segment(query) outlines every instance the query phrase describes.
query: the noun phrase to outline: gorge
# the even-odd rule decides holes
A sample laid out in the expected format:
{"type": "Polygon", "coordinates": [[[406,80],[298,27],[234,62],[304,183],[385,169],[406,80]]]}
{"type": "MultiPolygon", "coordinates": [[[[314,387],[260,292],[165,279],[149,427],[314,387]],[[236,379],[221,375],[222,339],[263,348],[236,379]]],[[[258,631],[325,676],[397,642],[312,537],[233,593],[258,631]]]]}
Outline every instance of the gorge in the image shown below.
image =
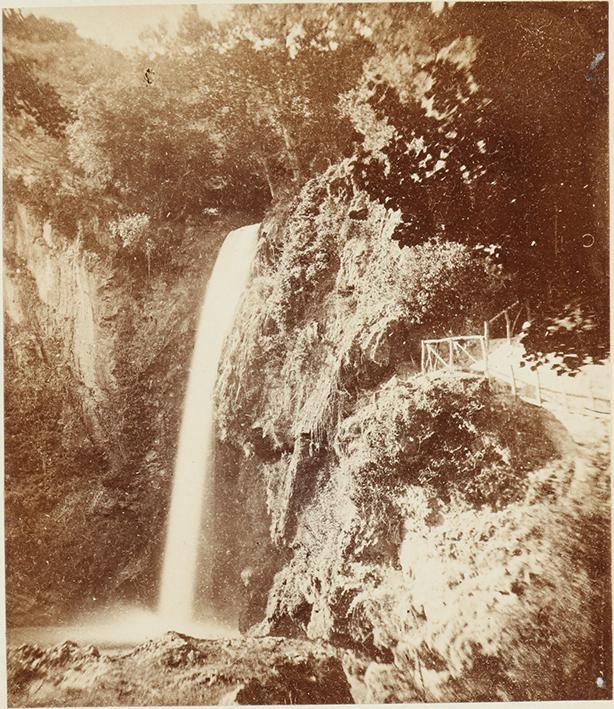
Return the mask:
{"type": "Polygon", "coordinates": [[[214,21],[196,7],[178,8],[177,28],[151,28],[133,49],[110,48],[47,16],[5,11],[4,210],[5,504],[8,703],[13,706],[407,703],[605,699],[612,696],[610,416],[605,402],[610,388],[608,269],[607,11],[598,4],[348,4],[236,5],[214,21]],[[529,382],[547,382],[562,396],[545,404],[479,369],[461,371],[448,364],[424,372],[423,341],[479,334],[492,362],[527,370],[529,382]],[[508,333],[481,334],[513,302],[521,305],[508,333]],[[590,372],[594,406],[577,406],[572,385],[590,372]]]}

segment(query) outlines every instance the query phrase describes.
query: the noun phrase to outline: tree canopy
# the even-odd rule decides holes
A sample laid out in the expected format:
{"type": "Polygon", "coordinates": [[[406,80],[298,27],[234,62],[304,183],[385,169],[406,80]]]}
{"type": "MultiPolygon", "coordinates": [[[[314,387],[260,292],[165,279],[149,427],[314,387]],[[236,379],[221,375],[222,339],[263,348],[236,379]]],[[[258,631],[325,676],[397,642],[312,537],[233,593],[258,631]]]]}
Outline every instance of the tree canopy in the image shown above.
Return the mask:
{"type": "MultiPolygon", "coordinates": [[[[599,359],[606,353],[608,340],[607,85],[607,7],[592,3],[462,4],[433,15],[427,4],[377,4],[237,5],[223,21],[212,24],[188,6],[175,35],[155,27],[143,36],[143,49],[123,54],[80,37],[70,25],[9,10],[4,12],[5,191],[30,203],[69,238],[96,228],[118,234],[118,224],[168,224],[202,220],[219,211],[239,208],[261,214],[270,204],[294,194],[312,177],[342,163],[347,168],[348,186],[403,214],[394,238],[403,246],[436,238],[461,242],[494,255],[508,284],[505,298],[529,301],[535,319],[526,341],[534,355],[555,350],[568,355],[568,364],[577,363],[564,341],[570,312],[577,313],[585,334],[570,350],[599,359]]],[[[170,231],[160,228],[147,240],[149,250],[170,231]]]]}

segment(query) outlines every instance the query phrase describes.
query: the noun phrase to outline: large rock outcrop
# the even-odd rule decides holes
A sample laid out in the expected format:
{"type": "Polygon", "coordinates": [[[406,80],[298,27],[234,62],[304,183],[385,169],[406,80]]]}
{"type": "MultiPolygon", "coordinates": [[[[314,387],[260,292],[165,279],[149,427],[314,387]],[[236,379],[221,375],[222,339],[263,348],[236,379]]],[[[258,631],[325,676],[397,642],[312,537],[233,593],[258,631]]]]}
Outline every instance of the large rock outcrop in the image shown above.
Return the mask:
{"type": "Polygon", "coordinates": [[[490,263],[458,244],[433,240],[415,248],[401,248],[391,237],[399,217],[358,194],[350,202],[336,191],[333,168],[327,178],[311,181],[295,201],[263,224],[256,265],[221,372],[218,390],[220,435],[234,452],[224,458],[243,480],[238,493],[250,507],[249,491],[265,485],[269,529],[253,528],[238,557],[249,568],[246,618],[255,621],[250,633],[322,638],[353,649],[357,661],[351,673],[367,702],[573,698],[599,695],[595,677],[608,672],[607,651],[595,652],[596,642],[608,648],[609,638],[599,620],[608,592],[608,509],[607,434],[597,435],[587,465],[576,465],[577,450],[569,435],[551,415],[496,391],[485,382],[454,376],[427,379],[419,374],[419,341],[426,334],[474,332],[481,322],[497,280],[490,263]],[[588,484],[594,491],[589,502],[578,491],[588,484]]]}
{"type": "MultiPolygon", "coordinates": [[[[17,204],[4,232],[5,271],[4,278],[4,309],[7,327],[18,332],[21,336],[34,338],[41,358],[47,356],[45,349],[48,342],[57,342],[60,351],[48,354],[59,358],[57,364],[65,367],[67,375],[71,377],[82,404],[88,429],[98,442],[105,440],[106,436],[101,415],[116,387],[114,368],[115,324],[120,304],[114,296],[110,263],[97,255],[84,251],[79,241],[67,242],[63,236],[56,233],[49,223],[41,223],[22,204],[17,204]]],[[[13,356],[20,358],[19,346],[15,346],[13,356]]]]}
{"type": "Polygon", "coordinates": [[[215,705],[346,704],[352,702],[352,696],[342,663],[343,653],[329,645],[298,640],[250,639],[221,641],[200,640],[176,633],[168,633],[163,637],[122,653],[102,654],[94,647],[81,647],[71,642],[45,649],[30,644],[8,651],[9,706],[94,706],[215,705]]]}

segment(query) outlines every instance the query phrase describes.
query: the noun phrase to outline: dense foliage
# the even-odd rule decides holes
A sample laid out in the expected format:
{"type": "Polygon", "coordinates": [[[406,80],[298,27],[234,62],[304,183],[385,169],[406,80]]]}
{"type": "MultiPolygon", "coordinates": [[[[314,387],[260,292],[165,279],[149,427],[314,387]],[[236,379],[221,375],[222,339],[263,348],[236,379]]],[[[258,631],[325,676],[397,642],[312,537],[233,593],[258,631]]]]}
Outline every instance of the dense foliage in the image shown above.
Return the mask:
{"type": "MultiPolygon", "coordinates": [[[[216,24],[203,19],[194,7],[186,9],[175,35],[156,27],[144,36],[141,48],[122,53],[82,38],[72,26],[12,10],[4,11],[4,200],[8,221],[19,203],[96,261],[130,302],[120,320],[121,337],[131,341],[149,318],[146,308],[195,267],[210,263],[219,239],[213,220],[231,214],[255,221],[272,205],[293,214],[291,229],[266,239],[269,273],[282,276],[260,284],[267,290],[267,310],[249,326],[266,332],[260,359],[275,358],[290,335],[295,357],[284,373],[305,394],[302,366],[310,357],[326,361],[328,347],[308,328],[294,339],[293,330],[306,316],[315,319],[322,296],[334,290],[349,302],[359,297],[360,306],[344,326],[344,361],[314,385],[313,406],[296,415],[296,426],[327,425],[318,408],[341,379],[351,393],[384,376],[404,357],[416,363],[419,337],[475,332],[480,323],[517,299],[528,304],[532,317],[524,335],[529,359],[538,363],[548,352],[560,354],[558,367],[576,369],[588,358],[601,359],[608,353],[607,112],[607,9],[597,4],[459,5],[435,15],[426,4],[239,5],[216,24]],[[368,237],[368,287],[351,293],[362,256],[343,244],[349,229],[368,237]],[[364,380],[357,378],[363,354],[374,361],[364,380]],[[385,232],[370,217],[381,213],[385,232]]],[[[136,430],[138,402],[147,400],[139,353],[118,358],[122,416],[136,430]],[[130,392],[138,391],[132,410],[126,402],[130,392]]],[[[27,420],[35,415],[41,382],[15,378],[6,403],[27,420]]],[[[14,467],[38,468],[19,443],[10,453],[14,467]]],[[[20,349],[18,335],[10,330],[8,349],[20,349]]],[[[335,416],[341,404],[327,402],[327,416],[335,416]]],[[[147,441],[157,436],[151,423],[147,441]]]]}
{"type": "Polygon", "coordinates": [[[361,189],[389,208],[401,210],[402,219],[392,238],[411,245],[438,236],[493,253],[509,279],[508,304],[519,298],[531,306],[535,323],[526,344],[536,358],[551,350],[567,353],[566,366],[574,367],[588,355],[599,360],[607,349],[607,101],[607,48],[605,7],[585,4],[506,7],[458,6],[433,15],[427,5],[240,5],[215,25],[187,7],[176,34],[152,29],[144,39],[147,47],[125,56],[80,38],[71,26],[7,10],[4,23],[6,84],[7,189],[56,222],[69,239],[88,224],[103,225],[141,216],[151,226],[140,250],[151,253],[170,237],[160,223],[179,223],[238,206],[261,210],[341,159],[347,180],[346,191],[361,189]],[[552,344],[550,324],[572,308],[579,316],[581,336],[552,344]],[[16,136],[27,149],[11,150],[16,136]]]}

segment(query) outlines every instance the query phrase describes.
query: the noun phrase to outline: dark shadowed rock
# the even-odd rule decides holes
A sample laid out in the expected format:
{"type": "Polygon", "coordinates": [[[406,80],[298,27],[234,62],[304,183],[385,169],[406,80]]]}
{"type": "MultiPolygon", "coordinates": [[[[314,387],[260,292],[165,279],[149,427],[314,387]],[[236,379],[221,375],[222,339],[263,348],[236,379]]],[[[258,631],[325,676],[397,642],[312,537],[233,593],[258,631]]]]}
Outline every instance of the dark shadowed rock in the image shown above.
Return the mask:
{"type": "Polygon", "coordinates": [[[297,661],[283,661],[275,665],[270,675],[262,679],[253,678],[239,688],[234,697],[234,704],[247,705],[280,704],[333,704],[353,702],[350,688],[339,659],[331,657],[319,663],[301,658],[297,661]]]}

